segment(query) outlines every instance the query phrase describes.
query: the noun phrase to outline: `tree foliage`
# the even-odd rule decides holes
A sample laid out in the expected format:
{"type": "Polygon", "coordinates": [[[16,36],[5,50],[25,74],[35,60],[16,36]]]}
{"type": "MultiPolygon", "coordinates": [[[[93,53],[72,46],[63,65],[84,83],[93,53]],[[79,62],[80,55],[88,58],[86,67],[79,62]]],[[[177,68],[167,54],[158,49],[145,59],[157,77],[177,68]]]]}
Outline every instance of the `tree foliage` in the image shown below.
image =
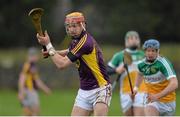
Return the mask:
{"type": "MultiPolygon", "coordinates": [[[[35,37],[35,32],[31,23],[27,15],[30,10],[35,7],[41,7],[46,10],[46,14],[44,17],[44,21],[43,26],[52,32],[55,41],[59,42],[59,38],[62,38],[65,33],[63,25],[56,25],[59,26],[56,31],[53,25],[52,12],[53,8],[57,5],[57,1],[61,2],[63,5],[63,1],[67,3],[72,4],[63,12],[67,13],[71,11],[81,11],[85,14],[87,21],[88,26],[88,30],[92,33],[99,42],[106,43],[118,44],[123,42],[125,33],[130,30],[135,30],[139,32],[141,37],[143,41],[149,38],[156,38],[163,42],[180,42],[180,21],[180,6],[179,8],[180,1],[176,0],[134,0],[136,1],[128,0],[111,0],[107,1],[93,0],[38,0],[0,0],[0,36],[1,40],[0,45],[2,47],[11,47],[26,46],[30,46],[37,43],[35,37]]],[[[64,20],[64,14],[59,17],[62,17],[61,22],[64,20]]],[[[59,13],[55,15],[60,15],[59,13]]]]}

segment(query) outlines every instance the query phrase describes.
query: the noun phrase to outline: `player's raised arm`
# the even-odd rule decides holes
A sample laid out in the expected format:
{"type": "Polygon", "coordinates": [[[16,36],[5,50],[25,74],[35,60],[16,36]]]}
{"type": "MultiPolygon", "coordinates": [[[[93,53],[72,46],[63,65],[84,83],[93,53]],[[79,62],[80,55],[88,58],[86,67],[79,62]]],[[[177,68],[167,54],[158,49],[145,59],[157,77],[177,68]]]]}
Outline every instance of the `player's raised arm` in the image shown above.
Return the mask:
{"type": "Polygon", "coordinates": [[[44,32],[45,36],[41,36],[38,34],[37,33],[37,37],[39,41],[39,43],[46,46],[47,50],[53,61],[56,66],[60,69],[62,69],[70,65],[71,63],[72,65],[72,63],[68,57],[67,56],[63,56],[57,53],[52,45],[50,41],[49,35],[48,35],[47,31],[44,32]]]}
{"type": "Polygon", "coordinates": [[[67,35],[71,37],[71,42],[68,48],[68,50],[57,52],[52,45],[49,37],[47,32],[45,30],[45,35],[44,37],[37,34],[37,38],[38,38],[40,44],[46,46],[48,54],[52,57],[51,58],[58,68],[62,69],[70,65],[74,62],[77,65],[80,79],[80,86],[71,114],[73,116],[89,116],[91,112],[95,112],[94,113],[93,115],[98,116],[104,116],[108,115],[108,108],[110,104],[111,98],[111,85],[107,73],[103,59],[101,50],[100,50],[99,46],[95,40],[86,30],[86,24],[85,19],[82,13],[78,12],[72,12],[74,13],[67,14],[65,20],[65,27],[67,35]],[[79,100],[80,97],[84,97],[83,98],[79,100]]]}

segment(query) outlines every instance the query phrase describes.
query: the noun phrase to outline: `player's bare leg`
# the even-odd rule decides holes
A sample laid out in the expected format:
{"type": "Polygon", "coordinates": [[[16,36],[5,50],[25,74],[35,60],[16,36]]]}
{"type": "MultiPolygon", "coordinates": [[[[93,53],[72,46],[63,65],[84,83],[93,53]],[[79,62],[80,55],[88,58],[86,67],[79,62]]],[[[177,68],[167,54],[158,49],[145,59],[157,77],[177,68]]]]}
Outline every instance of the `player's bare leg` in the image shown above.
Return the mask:
{"type": "Polygon", "coordinates": [[[40,114],[40,110],[39,106],[34,106],[30,109],[32,110],[32,115],[35,116],[39,115],[40,114]]]}
{"type": "Polygon", "coordinates": [[[32,110],[31,112],[30,108],[26,107],[23,107],[23,115],[26,116],[32,116],[32,110]]]}
{"type": "Polygon", "coordinates": [[[133,108],[132,107],[128,109],[124,114],[124,116],[133,116],[133,108]]]}
{"type": "Polygon", "coordinates": [[[97,103],[96,104],[94,107],[94,116],[107,116],[108,112],[108,108],[107,104],[103,103],[99,103],[101,102],[97,103]]]}
{"type": "Polygon", "coordinates": [[[144,116],[145,115],[144,111],[144,107],[133,107],[133,112],[134,116],[144,116]]]}
{"type": "Polygon", "coordinates": [[[151,106],[147,106],[146,108],[145,106],[145,116],[159,116],[159,112],[158,111],[155,107],[151,106]]]}
{"type": "Polygon", "coordinates": [[[76,106],[74,106],[71,113],[71,116],[89,116],[91,113],[91,111],[83,109],[83,108],[76,106]]]}

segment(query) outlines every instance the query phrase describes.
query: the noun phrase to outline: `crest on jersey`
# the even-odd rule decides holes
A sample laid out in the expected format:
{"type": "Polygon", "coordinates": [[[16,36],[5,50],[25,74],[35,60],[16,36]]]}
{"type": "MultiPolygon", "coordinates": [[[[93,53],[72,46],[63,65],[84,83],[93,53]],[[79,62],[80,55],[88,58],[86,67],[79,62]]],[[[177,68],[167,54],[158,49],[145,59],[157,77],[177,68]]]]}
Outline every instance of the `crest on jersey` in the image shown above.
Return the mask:
{"type": "Polygon", "coordinates": [[[150,70],[152,74],[155,74],[157,71],[155,67],[151,67],[150,70]]]}

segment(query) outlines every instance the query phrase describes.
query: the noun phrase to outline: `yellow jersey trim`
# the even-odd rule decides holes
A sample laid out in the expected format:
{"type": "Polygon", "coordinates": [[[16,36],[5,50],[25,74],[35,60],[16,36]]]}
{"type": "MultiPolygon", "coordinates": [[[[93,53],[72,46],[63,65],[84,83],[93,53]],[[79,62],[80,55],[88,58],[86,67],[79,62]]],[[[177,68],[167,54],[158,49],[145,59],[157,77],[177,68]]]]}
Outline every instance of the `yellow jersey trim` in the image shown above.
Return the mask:
{"type": "Polygon", "coordinates": [[[98,63],[96,55],[96,50],[94,46],[92,53],[88,54],[89,55],[84,55],[82,56],[82,60],[86,63],[91,70],[95,77],[98,83],[98,84],[100,87],[106,85],[107,83],[107,82],[104,78],[103,74],[101,73],[98,63]]]}
{"type": "Polygon", "coordinates": [[[75,47],[76,48],[74,48],[70,51],[75,55],[79,49],[83,46],[87,39],[87,34],[83,36],[75,47]]]}

